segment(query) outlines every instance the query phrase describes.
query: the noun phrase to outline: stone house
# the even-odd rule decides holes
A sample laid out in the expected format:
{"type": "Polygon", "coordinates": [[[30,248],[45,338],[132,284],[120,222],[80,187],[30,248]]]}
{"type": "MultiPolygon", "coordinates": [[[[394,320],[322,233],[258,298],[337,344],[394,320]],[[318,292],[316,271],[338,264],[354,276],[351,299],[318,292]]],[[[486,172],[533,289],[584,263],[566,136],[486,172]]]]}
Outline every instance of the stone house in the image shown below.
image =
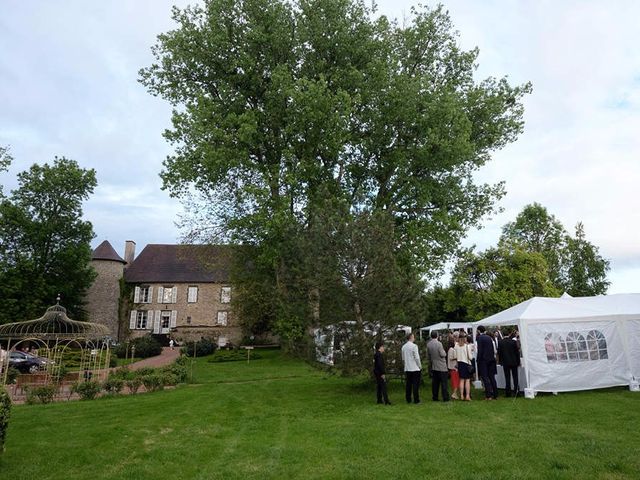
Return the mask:
{"type": "Polygon", "coordinates": [[[229,343],[240,344],[242,332],[232,313],[231,304],[233,290],[229,281],[232,247],[220,245],[171,245],[149,244],[135,258],[135,242],[127,242],[125,249],[125,259],[120,258],[108,242],[104,242],[94,250],[92,264],[99,274],[91,290],[87,305],[92,319],[111,327],[115,337],[121,339],[153,334],[182,341],[199,339],[203,337],[214,338],[220,346],[229,343]],[[114,291],[118,291],[118,300],[114,303],[114,291]],[[118,323],[114,327],[114,317],[118,323]]]}

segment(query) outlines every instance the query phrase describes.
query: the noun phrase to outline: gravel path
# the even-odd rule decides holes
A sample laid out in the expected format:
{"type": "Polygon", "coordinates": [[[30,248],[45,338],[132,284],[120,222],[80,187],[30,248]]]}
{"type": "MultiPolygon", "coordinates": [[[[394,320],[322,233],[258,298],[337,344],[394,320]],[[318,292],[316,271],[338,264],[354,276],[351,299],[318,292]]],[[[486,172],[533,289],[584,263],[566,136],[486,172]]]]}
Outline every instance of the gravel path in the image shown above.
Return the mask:
{"type": "Polygon", "coordinates": [[[153,357],[147,358],[131,364],[127,367],[131,370],[137,370],[141,368],[148,367],[156,368],[171,364],[179,357],[180,353],[179,348],[174,348],[174,350],[168,347],[163,347],[162,352],[160,355],[153,357]]]}

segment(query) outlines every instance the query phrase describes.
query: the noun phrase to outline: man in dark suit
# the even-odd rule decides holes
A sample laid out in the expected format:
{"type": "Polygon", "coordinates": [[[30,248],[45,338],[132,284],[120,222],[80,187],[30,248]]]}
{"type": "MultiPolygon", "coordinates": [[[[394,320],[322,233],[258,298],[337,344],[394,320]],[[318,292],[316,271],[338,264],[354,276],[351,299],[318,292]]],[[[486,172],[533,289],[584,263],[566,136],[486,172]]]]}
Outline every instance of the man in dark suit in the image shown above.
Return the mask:
{"type": "Polygon", "coordinates": [[[515,395],[519,390],[518,368],[520,365],[520,351],[515,336],[517,334],[513,330],[510,335],[499,342],[498,347],[498,358],[503,368],[505,380],[505,392],[507,397],[511,397],[512,391],[515,395]],[[513,391],[511,388],[511,381],[513,378],[513,391]]]}
{"type": "Polygon", "coordinates": [[[385,348],[381,341],[376,344],[376,351],[374,355],[374,374],[377,385],[377,403],[382,404],[384,398],[384,403],[388,405],[392,405],[388,398],[386,380],[385,373],[386,375],[385,363],[383,355],[385,348]]]}
{"type": "Polygon", "coordinates": [[[493,341],[489,335],[487,335],[485,327],[481,325],[478,328],[479,335],[477,338],[477,363],[478,373],[482,380],[484,387],[486,400],[493,400],[497,399],[497,386],[495,376],[497,372],[496,360],[493,341]]]}

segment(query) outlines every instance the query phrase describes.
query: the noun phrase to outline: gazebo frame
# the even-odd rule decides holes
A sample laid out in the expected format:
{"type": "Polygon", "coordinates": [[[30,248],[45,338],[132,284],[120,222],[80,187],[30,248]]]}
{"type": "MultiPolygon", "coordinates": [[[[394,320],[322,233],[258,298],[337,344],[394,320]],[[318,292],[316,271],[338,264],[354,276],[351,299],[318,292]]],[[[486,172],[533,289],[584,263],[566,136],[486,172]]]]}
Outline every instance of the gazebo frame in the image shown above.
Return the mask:
{"type": "Polygon", "coordinates": [[[101,379],[107,375],[110,361],[110,343],[108,339],[109,331],[106,326],[94,323],[78,321],[68,318],[65,308],[59,304],[59,298],[58,303],[48,308],[44,315],[37,319],[0,325],[0,340],[6,342],[7,353],[4,361],[0,365],[2,374],[0,378],[2,386],[7,384],[9,365],[10,351],[27,343],[38,345],[38,356],[46,359],[46,363],[36,376],[23,376],[27,379],[33,378],[33,382],[27,381],[22,384],[31,385],[49,385],[55,380],[60,380],[64,352],[75,345],[81,350],[78,380],[84,375],[85,380],[92,379],[101,379]]]}

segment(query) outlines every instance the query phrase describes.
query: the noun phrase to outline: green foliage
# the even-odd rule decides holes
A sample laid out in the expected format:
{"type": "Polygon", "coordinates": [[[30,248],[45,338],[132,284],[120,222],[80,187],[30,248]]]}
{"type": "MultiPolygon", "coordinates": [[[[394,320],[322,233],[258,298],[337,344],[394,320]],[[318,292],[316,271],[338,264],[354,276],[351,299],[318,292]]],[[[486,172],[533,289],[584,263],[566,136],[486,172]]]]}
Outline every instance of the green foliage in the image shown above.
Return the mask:
{"type": "Polygon", "coordinates": [[[8,426],[9,421],[11,412],[11,400],[8,393],[3,389],[5,388],[0,387],[0,454],[4,452],[4,448],[8,426]]]}
{"type": "Polygon", "coordinates": [[[202,338],[197,341],[185,342],[181,349],[182,355],[190,357],[194,356],[199,357],[210,355],[216,350],[217,346],[211,339],[207,338],[202,338]]]}
{"type": "MultiPolygon", "coordinates": [[[[9,147],[0,146],[0,173],[7,171],[13,159],[10,153],[9,147]]],[[[0,185],[0,201],[4,198],[3,188],[1,183],[0,185]]]]}
{"type": "Polygon", "coordinates": [[[611,282],[607,278],[607,274],[610,268],[610,262],[602,257],[599,253],[599,248],[587,241],[582,223],[578,223],[576,227],[575,237],[568,237],[565,254],[566,258],[566,281],[564,285],[566,292],[573,296],[589,296],[605,294],[611,282]]]}
{"type": "Polygon", "coordinates": [[[15,383],[17,379],[20,374],[19,370],[13,367],[9,367],[7,374],[7,384],[11,384],[15,383]]]}
{"type": "Polygon", "coordinates": [[[105,381],[102,386],[103,390],[112,395],[117,394],[121,392],[124,386],[124,380],[116,375],[110,375],[105,381]]]}
{"type": "Polygon", "coordinates": [[[131,356],[132,348],[135,347],[135,358],[147,358],[160,355],[162,351],[162,346],[159,341],[149,334],[144,336],[135,338],[127,342],[123,342],[114,348],[113,353],[119,358],[124,358],[128,356],[131,356]]]}
{"type": "Polygon", "coordinates": [[[51,384],[49,385],[44,385],[36,387],[32,387],[28,388],[27,393],[27,397],[26,402],[29,404],[41,403],[44,404],[52,403],[53,399],[59,388],[57,384],[51,384]]]}
{"type": "Polygon", "coordinates": [[[172,128],[164,133],[176,153],[164,160],[163,187],[184,200],[191,213],[191,235],[207,241],[234,241],[248,246],[238,250],[232,277],[235,288],[234,309],[249,335],[274,330],[288,350],[299,350],[310,327],[345,320],[417,323],[422,278],[438,273],[468,229],[477,224],[503,194],[503,185],[476,184],[474,174],[496,150],[515,140],[523,128],[521,99],[531,90],[529,84],[513,87],[504,79],[474,80],[478,50],[462,51],[448,14],[442,7],[413,9],[403,24],[388,19],[358,0],[211,0],[203,5],[172,10],[177,27],[161,35],[152,51],[157,61],[140,72],[140,80],[152,94],[164,98],[174,106],[172,128]]]}
{"type": "Polygon", "coordinates": [[[463,305],[469,320],[479,320],[535,296],[555,297],[562,293],[551,282],[545,258],[542,254],[518,249],[512,250],[498,246],[477,254],[470,251],[464,252],[453,271],[452,282],[460,296],[457,300],[459,305],[463,305]]]}
{"type": "Polygon", "coordinates": [[[77,393],[80,397],[81,400],[91,400],[95,399],[97,395],[101,392],[102,386],[99,382],[95,381],[81,381],[75,383],[72,387],[72,392],[77,393]]]}
{"type": "Polygon", "coordinates": [[[82,203],[87,200],[97,184],[94,170],[81,169],[75,161],[56,157],[53,164],[34,165],[28,170],[18,174],[18,188],[0,202],[0,297],[5,298],[0,317],[0,323],[39,317],[53,302],[59,293],[71,316],[80,319],[84,317],[83,303],[87,290],[95,278],[95,273],[90,266],[91,251],[90,242],[94,236],[91,223],[82,219],[82,203]]]}
{"type": "MultiPolygon", "coordinates": [[[[177,361],[172,364],[164,367],[160,370],[163,374],[170,375],[173,383],[169,383],[165,382],[165,384],[170,385],[174,385],[178,383],[185,383],[188,377],[189,371],[185,362],[183,361],[177,361]]],[[[187,358],[185,357],[179,357],[182,358],[187,358]]]]}
{"type": "Polygon", "coordinates": [[[130,394],[137,394],[137,393],[143,382],[141,377],[135,376],[135,377],[125,380],[125,384],[126,386],[129,390],[130,394]]]}
{"type": "Polygon", "coordinates": [[[147,392],[151,392],[155,391],[160,390],[164,387],[165,376],[160,373],[153,372],[148,374],[142,375],[140,377],[145,388],[147,392]]]}
{"type": "Polygon", "coordinates": [[[51,374],[52,378],[52,379],[55,383],[60,384],[68,373],[69,371],[65,363],[61,363],[59,364],[54,366],[54,367],[51,374]]]}
{"type": "Polygon", "coordinates": [[[515,221],[504,225],[501,243],[511,248],[518,248],[542,254],[547,262],[550,279],[558,290],[563,290],[573,296],[588,296],[605,294],[610,283],[607,279],[607,274],[610,268],[609,261],[600,256],[597,247],[587,241],[582,222],[576,225],[575,237],[570,236],[561,223],[540,204],[526,205],[515,221]]]}
{"type": "MultiPolygon", "coordinates": [[[[216,363],[236,361],[247,361],[247,351],[243,350],[219,350],[212,355],[206,362],[212,363],[216,363]]],[[[252,351],[250,354],[250,360],[256,360],[261,358],[261,355],[252,351]]]]}

